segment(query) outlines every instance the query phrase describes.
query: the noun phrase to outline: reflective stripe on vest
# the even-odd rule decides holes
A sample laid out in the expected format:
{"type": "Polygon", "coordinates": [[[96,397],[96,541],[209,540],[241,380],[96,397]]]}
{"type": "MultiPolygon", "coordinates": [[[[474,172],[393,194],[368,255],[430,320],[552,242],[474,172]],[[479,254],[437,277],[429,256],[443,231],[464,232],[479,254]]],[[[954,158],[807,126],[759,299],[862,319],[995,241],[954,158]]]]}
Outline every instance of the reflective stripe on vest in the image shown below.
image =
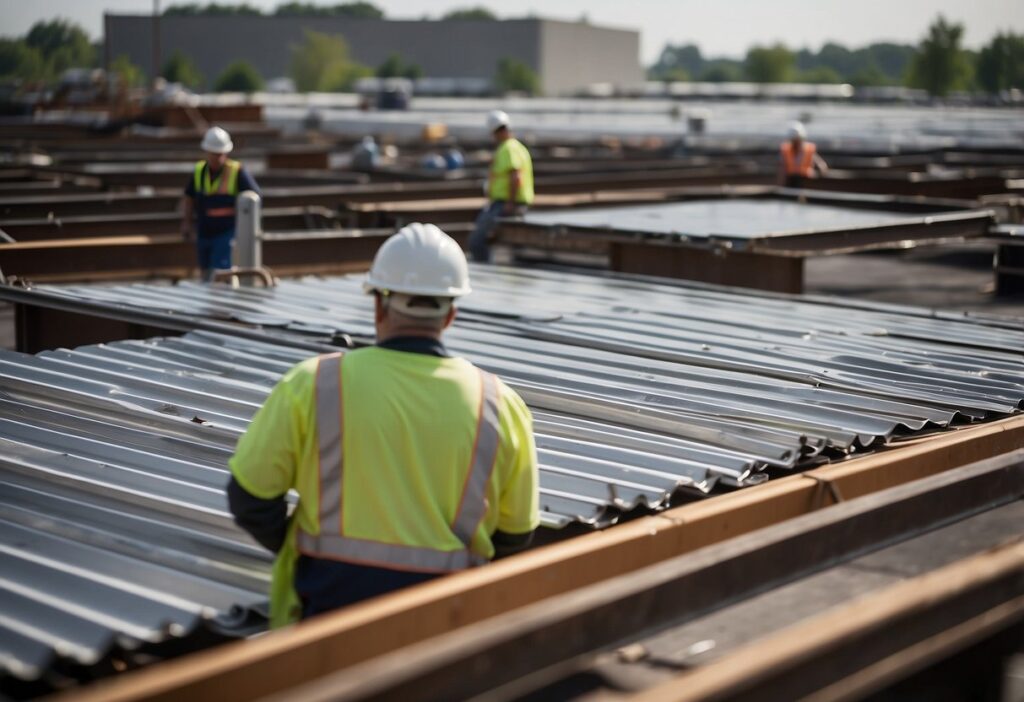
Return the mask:
{"type": "Polygon", "coordinates": [[[495,376],[481,371],[481,393],[475,442],[457,513],[451,525],[452,531],[463,544],[463,549],[450,551],[388,543],[344,536],[342,515],[343,495],[343,473],[342,354],[331,354],[320,358],[316,376],[316,420],[319,455],[318,473],[320,493],[319,517],[320,535],[311,535],[300,529],[297,535],[299,549],[311,556],[406,570],[443,572],[464,569],[486,563],[486,559],[470,550],[473,537],[487,510],[486,491],[496,460],[500,437],[498,385],[495,376]]]}
{"type": "Polygon", "coordinates": [[[197,162],[194,171],[193,185],[196,193],[204,195],[237,195],[237,180],[241,165],[238,161],[227,160],[216,180],[210,182],[210,170],[206,161],[197,162]]]}
{"type": "Polygon", "coordinates": [[[206,217],[227,217],[235,215],[235,207],[224,207],[222,208],[210,208],[205,211],[206,217]]]}
{"type": "Polygon", "coordinates": [[[813,175],[813,171],[814,155],[816,151],[816,147],[813,143],[804,141],[802,145],[799,161],[798,163],[796,158],[790,141],[785,141],[781,146],[781,151],[786,175],[796,175],[804,177],[809,177],[813,175]]]}

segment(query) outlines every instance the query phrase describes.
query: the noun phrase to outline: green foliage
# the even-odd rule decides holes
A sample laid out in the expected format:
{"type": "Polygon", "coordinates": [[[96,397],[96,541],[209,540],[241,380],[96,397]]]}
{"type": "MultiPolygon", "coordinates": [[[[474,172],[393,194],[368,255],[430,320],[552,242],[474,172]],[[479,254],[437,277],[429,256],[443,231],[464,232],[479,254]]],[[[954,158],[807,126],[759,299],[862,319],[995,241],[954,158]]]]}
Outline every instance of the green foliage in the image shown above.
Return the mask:
{"type": "Polygon", "coordinates": [[[661,80],[665,81],[678,80],[690,80],[690,77],[701,74],[704,68],[705,61],[698,47],[692,44],[675,46],[667,44],[663,49],[657,62],[649,68],[648,75],[651,80],[661,80]],[[684,74],[689,77],[680,78],[684,74]]]}
{"type": "Polygon", "coordinates": [[[168,16],[257,16],[262,15],[262,11],[258,8],[244,3],[240,4],[223,4],[212,2],[205,5],[198,3],[188,3],[173,5],[164,10],[163,15],[168,16]]]}
{"type": "MultiPolygon", "coordinates": [[[[902,83],[907,67],[915,52],[914,46],[889,43],[876,43],[857,49],[849,49],[835,43],[827,43],[817,52],[802,48],[794,54],[796,71],[792,77],[800,81],[823,79],[831,83],[838,74],[838,82],[848,82],[857,85],[882,85],[902,83]],[[818,69],[830,69],[829,73],[818,69]]],[[[744,81],[744,66],[742,62],[726,58],[705,58],[695,44],[677,45],[667,44],[656,62],[649,68],[648,75],[651,80],[664,80],[679,75],[677,69],[681,68],[697,80],[712,82],[744,81]]]]}
{"type": "Polygon", "coordinates": [[[36,49],[27,46],[23,39],[0,39],[0,79],[19,79],[29,81],[45,80],[47,76],[47,67],[41,53],[36,49]]]}
{"type": "Polygon", "coordinates": [[[116,57],[110,64],[110,71],[116,74],[125,87],[132,88],[140,87],[144,85],[146,81],[146,76],[142,68],[132,62],[127,55],[122,54],[116,57]]]}
{"type": "Polygon", "coordinates": [[[441,20],[478,20],[493,21],[498,19],[496,15],[488,9],[481,6],[470,7],[452,10],[442,16],[441,20]]]}
{"type": "Polygon", "coordinates": [[[798,82],[812,84],[840,84],[845,82],[842,76],[833,68],[826,66],[819,66],[800,72],[797,76],[798,82]]]}
{"type": "Polygon", "coordinates": [[[24,39],[26,47],[38,51],[45,65],[44,75],[48,78],[56,78],[67,69],[80,67],[84,68],[96,66],[96,48],[91,44],[87,35],[79,26],[61,18],[56,20],[36,22],[30,29],[24,39]]]}
{"type": "Polygon", "coordinates": [[[744,64],[744,72],[749,81],[760,83],[775,83],[791,81],[794,77],[795,59],[793,53],[782,44],[776,44],[770,47],[755,46],[748,51],[744,64]]]}
{"type": "Polygon", "coordinates": [[[350,59],[348,46],[342,37],[308,30],[302,44],[292,46],[291,75],[299,91],[337,92],[351,90],[356,80],[370,74],[370,70],[350,59]]]}
{"type": "Polygon", "coordinates": [[[972,67],[968,54],[960,47],[964,30],[963,25],[949,23],[940,15],[934,23],[929,27],[927,35],[919,45],[910,67],[909,82],[912,87],[923,88],[932,96],[946,96],[950,91],[968,89],[972,79],[972,67]]]}
{"type": "Polygon", "coordinates": [[[1024,36],[1011,33],[998,33],[989,44],[981,49],[977,62],[977,80],[981,88],[992,94],[1013,88],[1024,89],[1024,36]]]}
{"type": "Polygon", "coordinates": [[[663,70],[658,75],[657,79],[666,82],[688,82],[692,80],[692,76],[685,68],[678,66],[663,70]]]}
{"type": "Polygon", "coordinates": [[[68,68],[91,68],[96,66],[97,51],[85,32],[77,25],[61,18],[50,21],[41,21],[34,24],[23,38],[11,39],[0,39],[0,77],[19,79],[34,82],[49,82],[58,78],[68,68]]]}
{"type": "Polygon", "coordinates": [[[872,65],[860,70],[848,77],[847,82],[856,87],[876,87],[880,86],[893,85],[894,81],[875,65],[872,65]]]}
{"type": "Polygon", "coordinates": [[[540,83],[537,74],[524,62],[511,58],[506,57],[499,60],[494,81],[495,89],[502,93],[511,92],[521,92],[531,95],[537,95],[540,91],[540,83]]]}
{"type": "Polygon", "coordinates": [[[423,76],[423,72],[420,66],[413,64],[406,64],[400,55],[396,53],[392,53],[376,70],[375,75],[379,78],[386,78],[405,77],[414,80],[423,76]]]}
{"type": "Polygon", "coordinates": [[[700,80],[704,82],[718,83],[729,82],[737,82],[743,80],[743,71],[739,62],[727,60],[720,60],[707,63],[700,75],[700,80]]]}
{"type": "Polygon", "coordinates": [[[234,92],[251,93],[261,90],[265,84],[258,71],[250,63],[243,61],[236,61],[228,66],[215,81],[213,89],[217,92],[234,92]]]}
{"type": "Polygon", "coordinates": [[[175,50],[165,62],[161,71],[161,76],[170,82],[179,83],[187,87],[195,89],[203,85],[205,78],[192,61],[179,50],[175,50]]]}
{"type": "Polygon", "coordinates": [[[286,2],[278,5],[274,12],[275,15],[312,16],[328,17],[329,16],[346,17],[360,19],[385,19],[385,12],[371,2],[357,1],[338,4],[331,6],[318,5],[310,2],[286,2]]]}
{"type": "Polygon", "coordinates": [[[58,70],[70,67],[90,67],[95,65],[96,53],[85,32],[78,26],[66,20],[58,19],[50,21],[41,21],[34,24],[25,37],[25,43],[28,47],[37,49],[45,60],[52,62],[57,57],[67,64],[60,66],[58,70]]]}

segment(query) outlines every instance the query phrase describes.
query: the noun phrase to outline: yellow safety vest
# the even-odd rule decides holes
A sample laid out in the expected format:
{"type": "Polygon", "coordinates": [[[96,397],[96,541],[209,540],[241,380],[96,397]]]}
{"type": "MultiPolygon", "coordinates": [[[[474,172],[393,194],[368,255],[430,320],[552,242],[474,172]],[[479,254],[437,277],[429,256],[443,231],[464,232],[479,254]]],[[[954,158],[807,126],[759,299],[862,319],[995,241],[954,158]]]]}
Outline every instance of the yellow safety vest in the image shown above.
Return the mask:
{"type": "Polygon", "coordinates": [[[519,186],[516,196],[516,203],[530,205],[534,200],[534,184],[532,160],[528,150],[522,143],[512,137],[501,143],[495,150],[488,176],[488,198],[493,201],[508,201],[510,194],[510,175],[512,171],[519,171],[519,186]]]}
{"type": "Polygon", "coordinates": [[[309,556],[399,570],[446,573],[487,563],[493,555],[492,532],[525,533],[538,526],[537,470],[531,418],[521,399],[497,378],[464,360],[370,348],[311,359],[289,372],[276,387],[241,440],[230,465],[237,481],[250,493],[267,500],[294,488],[301,496],[285,543],[275,563],[271,588],[271,625],[279,626],[297,620],[301,606],[293,586],[296,561],[300,552],[309,556]]]}
{"type": "MultiPolygon", "coordinates": [[[[215,195],[238,196],[238,175],[242,165],[237,161],[228,159],[215,180],[211,181],[208,163],[204,160],[199,161],[195,164],[193,180],[194,191],[199,195],[208,196],[215,195]]],[[[216,208],[206,208],[205,213],[207,217],[222,217],[235,215],[234,205],[216,208]]]]}

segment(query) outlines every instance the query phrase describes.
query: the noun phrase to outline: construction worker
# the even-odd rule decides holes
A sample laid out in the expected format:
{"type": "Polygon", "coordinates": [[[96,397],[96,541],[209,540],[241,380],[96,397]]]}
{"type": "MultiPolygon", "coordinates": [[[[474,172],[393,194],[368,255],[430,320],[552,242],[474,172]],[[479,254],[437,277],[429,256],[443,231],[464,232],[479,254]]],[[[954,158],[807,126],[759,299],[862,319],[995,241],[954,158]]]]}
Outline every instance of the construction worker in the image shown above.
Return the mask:
{"type": "Polygon", "coordinates": [[[312,358],[293,367],[277,384],[240,440],[230,462],[229,505],[237,523],[268,549],[277,553],[271,589],[271,625],[277,626],[484,563],[527,547],[538,524],[538,475],[531,414],[519,396],[496,377],[447,352],[440,338],[455,318],[454,299],[470,292],[467,262],[457,243],[434,225],[414,223],[389,238],[376,255],[363,288],[374,297],[377,346],[312,358]],[[292,520],[288,521],[285,497],[290,489],[300,494],[292,520]]]}
{"type": "Polygon", "coordinates": [[[806,140],[806,130],[802,122],[792,122],[789,128],[786,141],[781,143],[778,174],[778,183],[786,187],[795,188],[801,187],[804,180],[816,177],[829,171],[827,165],[817,152],[816,145],[806,140]]]}
{"type": "Polygon", "coordinates": [[[469,241],[469,249],[474,261],[489,262],[491,255],[489,243],[493,230],[499,218],[522,215],[534,199],[533,169],[530,154],[526,147],[511,135],[509,117],[504,111],[496,110],[488,114],[487,126],[497,147],[493,156],[485,191],[490,202],[479,214],[469,241]]]}
{"type": "Polygon", "coordinates": [[[184,191],[182,233],[186,240],[192,240],[194,234],[201,280],[208,282],[212,279],[215,270],[232,268],[232,248],[236,225],[235,206],[237,195],[245,191],[260,192],[256,182],[242,165],[226,156],[234,149],[231,137],[224,129],[214,126],[207,131],[201,143],[206,158],[197,162],[184,191]]]}

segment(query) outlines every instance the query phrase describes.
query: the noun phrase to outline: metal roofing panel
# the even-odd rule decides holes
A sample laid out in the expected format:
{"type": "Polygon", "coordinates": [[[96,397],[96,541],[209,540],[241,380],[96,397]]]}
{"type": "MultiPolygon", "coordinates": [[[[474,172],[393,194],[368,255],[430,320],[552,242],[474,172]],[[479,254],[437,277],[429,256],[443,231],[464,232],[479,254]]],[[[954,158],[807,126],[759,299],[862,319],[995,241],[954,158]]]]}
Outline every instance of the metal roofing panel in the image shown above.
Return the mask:
{"type": "MultiPolygon", "coordinates": [[[[766,471],[796,468],[917,433],[1020,411],[1024,393],[1024,327],[1012,322],[897,307],[565,272],[473,267],[474,288],[447,339],[450,350],[502,375],[533,409],[540,464],[542,519],[548,527],[610,523],[623,511],[664,508],[681,488],[699,496],[718,486],[741,486],[765,480],[766,471]]],[[[36,295],[133,314],[199,321],[263,323],[274,332],[263,339],[199,330],[180,337],[122,341],[31,355],[0,351],[0,662],[10,674],[30,679],[55,665],[100,660],[111,652],[201,631],[251,626],[264,607],[270,557],[233,526],[225,504],[226,460],[253,413],[283,371],[343,333],[371,338],[370,303],[355,277],[286,281],[273,290],[191,284],[46,287],[36,295]]]]}

